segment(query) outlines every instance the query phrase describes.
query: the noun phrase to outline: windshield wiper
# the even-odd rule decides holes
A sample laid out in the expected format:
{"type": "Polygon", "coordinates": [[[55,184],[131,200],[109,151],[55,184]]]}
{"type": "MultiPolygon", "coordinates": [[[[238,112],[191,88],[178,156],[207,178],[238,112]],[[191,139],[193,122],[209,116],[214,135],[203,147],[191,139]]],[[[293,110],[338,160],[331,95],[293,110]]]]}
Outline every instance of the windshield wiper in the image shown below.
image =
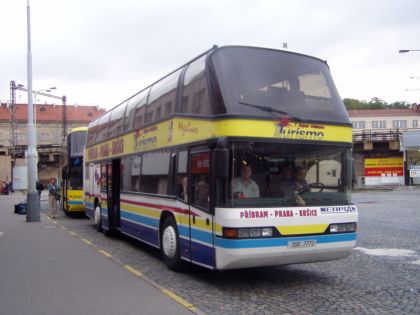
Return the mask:
{"type": "Polygon", "coordinates": [[[302,121],[300,118],[287,112],[277,109],[267,106],[260,105],[248,103],[246,102],[237,102],[242,105],[251,107],[259,109],[266,112],[271,113],[269,114],[275,113],[279,114],[292,118],[297,121],[302,121]]]}

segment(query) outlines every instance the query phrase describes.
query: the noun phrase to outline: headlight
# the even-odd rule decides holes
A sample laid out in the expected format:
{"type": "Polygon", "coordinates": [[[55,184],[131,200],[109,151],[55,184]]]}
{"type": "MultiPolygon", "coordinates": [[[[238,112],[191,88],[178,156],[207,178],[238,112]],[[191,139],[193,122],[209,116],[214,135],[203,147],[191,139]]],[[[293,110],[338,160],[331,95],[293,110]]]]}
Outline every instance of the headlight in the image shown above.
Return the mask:
{"type": "Polygon", "coordinates": [[[355,223],[340,223],[336,224],[331,224],[329,229],[330,233],[336,233],[351,232],[355,232],[357,229],[357,224],[355,223]]]}
{"type": "Polygon", "coordinates": [[[268,237],[272,237],[273,235],[273,228],[271,227],[265,227],[261,228],[223,228],[223,237],[226,238],[255,238],[268,237]]]}

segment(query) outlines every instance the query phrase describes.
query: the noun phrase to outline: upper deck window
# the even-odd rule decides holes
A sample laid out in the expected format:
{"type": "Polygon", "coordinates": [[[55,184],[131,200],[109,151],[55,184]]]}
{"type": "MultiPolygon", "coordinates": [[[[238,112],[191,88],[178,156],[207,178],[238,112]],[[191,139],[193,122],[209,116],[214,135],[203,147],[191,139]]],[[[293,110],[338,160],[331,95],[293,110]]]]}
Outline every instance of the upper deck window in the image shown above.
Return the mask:
{"type": "Polygon", "coordinates": [[[109,137],[114,137],[119,135],[122,134],[123,130],[123,126],[124,116],[127,104],[127,102],[124,102],[112,110],[111,116],[110,118],[108,131],[109,135],[109,137]]]}
{"type": "Polygon", "coordinates": [[[209,115],[213,113],[209,100],[208,91],[207,79],[205,70],[205,66],[206,56],[204,56],[189,65],[187,70],[185,74],[183,88],[181,107],[181,113],[198,114],[209,115]]]}
{"type": "Polygon", "coordinates": [[[95,142],[96,131],[98,122],[98,120],[96,120],[92,122],[88,125],[87,141],[86,145],[89,146],[93,145],[95,142]]]}
{"type": "Polygon", "coordinates": [[[326,64],[320,60],[307,56],[287,52],[265,49],[242,47],[226,47],[216,51],[210,57],[213,64],[225,104],[229,114],[235,114],[267,117],[284,116],[287,112],[291,117],[296,116],[301,119],[346,123],[350,122],[344,105],[337,92],[326,64]]]}
{"type": "Polygon", "coordinates": [[[145,123],[156,121],[169,116],[174,113],[175,109],[177,90],[180,74],[182,70],[179,70],[174,73],[163,79],[155,84],[151,89],[148,101],[148,106],[147,106],[145,123]]]}
{"type": "Polygon", "coordinates": [[[95,143],[97,143],[106,140],[108,137],[108,132],[109,120],[111,112],[108,112],[106,113],[98,119],[98,123],[96,128],[96,132],[95,143]]]}
{"type": "Polygon", "coordinates": [[[150,89],[146,89],[133,97],[128,101],[125,117],[124,124],[124,131],[140,128],[144,123],[144,117],[147,101],[148,96],[150,89]]]}

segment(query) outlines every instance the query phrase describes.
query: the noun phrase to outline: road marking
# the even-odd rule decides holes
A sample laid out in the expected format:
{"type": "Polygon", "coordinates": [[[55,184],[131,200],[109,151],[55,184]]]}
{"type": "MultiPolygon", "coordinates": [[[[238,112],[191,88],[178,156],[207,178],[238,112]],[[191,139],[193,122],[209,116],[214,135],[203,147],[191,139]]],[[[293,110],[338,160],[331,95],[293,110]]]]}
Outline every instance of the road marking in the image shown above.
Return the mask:
{"type": "Polygon", "coordinates": [[[0,238],[4,233],[0,231],[0,238]]]}
{"type": "Polygon", "coordinates": [[[130,272],[134,274],[139,277],[143,277],[143,273],[137,270],[129,265],[124,265],[123,267],[130,272]]]}
{"type": "Polygon", "coordinates": [[[173,300],[180,304],[188,309],[189,309],[193,307],[193,304],[190,303],[173,292],[167,289],[163,288],[162,287],[161,291],[173,300]]]}
{"type": "Polygon", "coordinates": [[[91,246],[92,244],[92,242],[84,238],[81,238],[82,241],[87,244],[91,246]]]}
{"type": "Polygon", "coordinates": [[[98,252],[109,258],[112,257],[112,254],[111,254],[104,250],[100,249],[99,251],[98,249],[98,252]]]}
{"type": "Polygon", "coordinates": [[[374,256],[379,256],[400,257],[409,257],[415,255],[416,252],[412,250],[405,249],[385,248],[367,249],[369,248],[356,247],[355,249],[363,252],[366,254],[374,256]]]}
{"type": "MultiPolygon", "coordinates": [[[[205,314],[205,313],[186,300],[176,294],[172,291],[165,288],[146,276],[141,272],[128,264],[124,264],[117,260],[113,258],[112,254],[102,249],[100,249],[90,241],[80,236],[75,232],[70,230],[63,226],[58,224],[57,222],[47,217],[49,219],[56,224],[62,229],[68,231],[71,235],[79,238],[85,243],[95,248],[100,253],[106,257],[112,259],[110,260],[119,265],[136,276],[141,278],[148,283],[159,290],[167,296],[190,311],[196,314],[205,314]]],[[[4,233],[0,232],[0,236],[4,233]]]]}

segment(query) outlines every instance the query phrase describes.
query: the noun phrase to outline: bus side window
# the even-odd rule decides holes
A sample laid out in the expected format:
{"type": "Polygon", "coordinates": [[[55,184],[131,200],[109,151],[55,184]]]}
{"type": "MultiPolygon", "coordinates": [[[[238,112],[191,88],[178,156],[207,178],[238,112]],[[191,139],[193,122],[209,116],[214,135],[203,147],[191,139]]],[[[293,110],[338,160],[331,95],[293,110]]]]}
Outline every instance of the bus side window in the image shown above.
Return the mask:
{"type": "Polygon", "coordinates": [[[191,191],[192,203],[198,206],[207,210],[209,209],[209,196],[210,188],[209,184],[210,178],[210,152],[203,152],[191,155],[191,184],[192,188],[191,191]]]}
{"type": "Polygon", "coordinates": [[[178,153],[177,166],[177,188],[176,192],[178,198],[186,202],[188,202],[188,184],[187,163],[187,151],[182,151],[178,153]]]}
{"type": "Polygon", "coordinates": [[[141,192],[153,194],[167,195],[168,176],[169,172],[170,152],[163,150],[150,153],[145,153],[142,158],[140,189],[141,192]]]}

